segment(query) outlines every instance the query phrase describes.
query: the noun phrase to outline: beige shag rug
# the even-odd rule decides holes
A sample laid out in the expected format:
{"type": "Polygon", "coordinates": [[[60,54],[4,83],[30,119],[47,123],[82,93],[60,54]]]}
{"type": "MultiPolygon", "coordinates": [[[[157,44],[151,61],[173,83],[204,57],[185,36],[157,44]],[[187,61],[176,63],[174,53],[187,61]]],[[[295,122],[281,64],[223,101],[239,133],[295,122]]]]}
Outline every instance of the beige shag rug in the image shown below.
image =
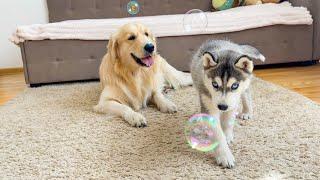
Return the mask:
{"type": "Polygon", "coordinates": [[[190,115],[200,112],[196,94],[192,87],[176,91],[170,91],[168,95],[179,107],[179,112],[175,114],[164,114],[153,108],[147,108],[141,112],[148,118],[148,127],[141,129],[131,127],[119,118],[93,113],[92,108],[98,100],[100,90],[97,82],[45,86],[33,89],[28,89],[21,95],[0,108],[0,179],[36,179],[59,178],[73,179],[77,178],[86,179],[90,178],[99,179],[125,178],[136,179],[239,179],[320,179],[320,105],[298,94],[260,80],[255,80],[253,84],[254,96],[254,120],[246,121],[239,121],[235,131],[235,141],[231,148],[236,159],[236,167],[232,169],[223,169],[216,165],[211,155],[193,150],[186,144],[183,133],[185,123],[190,115]]]}

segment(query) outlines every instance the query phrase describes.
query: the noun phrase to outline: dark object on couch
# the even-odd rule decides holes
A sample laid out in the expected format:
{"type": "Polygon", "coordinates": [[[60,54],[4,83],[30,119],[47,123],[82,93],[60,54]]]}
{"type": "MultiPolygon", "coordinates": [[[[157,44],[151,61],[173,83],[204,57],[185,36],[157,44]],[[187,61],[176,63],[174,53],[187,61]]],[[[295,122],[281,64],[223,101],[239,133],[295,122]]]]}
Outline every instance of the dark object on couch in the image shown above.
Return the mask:
{"type": "MultiPolygon", "coordinates": [[[[192,54],[204,40],[211,39],[229,39],[241,44],[250,44],[258,48],[267,58],[266,64],[274,64],[292,62],[300,62],[320,59],[320,0],[289,0],[293,5],[306,7],[311,11],[314,21],[314,25],[278,25],[229,33],[206,35],[167,37],[158,38],[158,45],[160,54],[168,60],[168,62],[180,70],[189,71],[189,64],[192,54]]],[[[21,43],[21,47],[26,83],[34,86],[38,84],[58,82],[98,79],[98,70],[102,56],[105,54],[107,41],[60,40],[43,40],[39,41],[28,41],[21,43]]],[[[129,1],[121,0],[47,0],[48,5],[50,22],[54,22],[75,19],[115,18],[131,16],[126,11],[126,3],[129,1]]],[[[182,14],[191,9],[200,9],[204,11],[210,11],[211,7],[211,0],[203,0],[199,1],[189,0],[170,0],[165,2],[157,0],[139,1],[142,11],[137,15],[139,16],[169,14],[182,14]]]]}

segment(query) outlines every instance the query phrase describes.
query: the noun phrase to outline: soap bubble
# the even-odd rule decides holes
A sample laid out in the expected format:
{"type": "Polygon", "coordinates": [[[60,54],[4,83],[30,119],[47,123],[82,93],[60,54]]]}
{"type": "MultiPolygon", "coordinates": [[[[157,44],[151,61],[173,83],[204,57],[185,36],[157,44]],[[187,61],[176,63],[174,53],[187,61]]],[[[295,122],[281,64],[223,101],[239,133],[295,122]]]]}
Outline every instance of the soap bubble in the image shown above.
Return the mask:
{"type": "Polygon", "coordinates": [[[191,31],[195,30],[196,31],[204,31],[206,28],[208,24],[208,19],[206,13],[205,13],[201,10],[197,9],[193,9],[185,13],[185,14],[183,18],[183,24],[184,30],[188,32],[191,31]]]}
{"type": "Polygon", "coordinates": [[[218,122],[217,121],[213,116],[206,114],[196,114],[189,119],[187,124],[185,128],[185,136],[189,145],[193,148],[200,151],[205,152],[213,151],[219,144],[220,143],[216,140],[217,134],[215,127],[216,127],[218,122]]]}
{"type": "Polygon", "coordinates": [[[136,15],[139,11],[139,7],[140,9],[138,2],[135,0],[131,0],[127,5],[127,12],[132,15],[136,15]]]}

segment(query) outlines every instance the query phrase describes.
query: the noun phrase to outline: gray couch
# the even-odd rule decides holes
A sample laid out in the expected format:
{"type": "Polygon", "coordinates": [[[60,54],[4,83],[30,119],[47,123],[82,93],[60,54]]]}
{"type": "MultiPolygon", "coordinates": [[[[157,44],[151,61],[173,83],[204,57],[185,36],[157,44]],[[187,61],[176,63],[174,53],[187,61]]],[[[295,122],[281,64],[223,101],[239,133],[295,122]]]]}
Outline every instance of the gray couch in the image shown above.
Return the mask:
{"type": "MultiPolygon", "coordinates": [[[[306,25],[297,25],[293,26],[279,25],[247,30],[238,32],[220,34],[174,37],[163,37],[158,39],[158,48],[160,53],[174,66],[180,70],[188,71],[190,59],[193,53],[204,40],[211,39],[227,38],[236,42],[250,44],[260,49],[263,54],[268,58],[265,64],[271,64],[306,61],[320,59],[320,0],[289,0],[296,6],[306,6],[311,12],[314,19],[314,24],[310,26],[306,25]]],[[[21,49],[23,60],[26,83],[34,86],[45,83],[61,82],[83,80],[98,79],[98,69],[102,56],[105,54],[107,41],[58,40],[44,40],[40,41],[27,41],[21,44],[21,49]]],[[[50,22],[54,22],[73,19],[98,18],[110,18],[131,16],[126,11],[126,5],[129,0],[47,0],[48,4],[50,22]]],[[[211,10],[211,0],[203,0],[199,1],[191,0],[168,0],[164,1],[154,0],[138,0],[142,10],[141,10],[138,16],[169,14],[181,14],[186,12],[191,9],[201,9],[206,12],[211,10]]]]}

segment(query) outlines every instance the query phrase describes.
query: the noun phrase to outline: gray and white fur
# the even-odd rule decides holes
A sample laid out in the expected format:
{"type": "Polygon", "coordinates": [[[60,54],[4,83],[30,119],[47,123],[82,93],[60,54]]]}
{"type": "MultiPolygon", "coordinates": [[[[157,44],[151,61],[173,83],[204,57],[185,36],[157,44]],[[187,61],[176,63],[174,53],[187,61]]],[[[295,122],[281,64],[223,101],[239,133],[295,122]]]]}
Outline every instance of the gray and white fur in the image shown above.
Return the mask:
{"type": "Polygon", "coordinates": [[[244,119],[248,119],[252,118],[252,105],[250,91],[250,82],[252,78],[253,66],[253,60],[259,60],[264,61],[265,57],[254,47],[247,45],[239,45],[230,41],[220,40],[210,40],[201,45],[201,46],[194,56],[191,65],[191,72],[194,86],[198,92],[201,108],[201,112],[213,115],[219,122],[216,130],[218,131],[217,140],[219,141],[219,145],[215,151],[215,157],[218,164],[224,167],[232,168],[235,164],[235,160],[230,150],[229,145],[233,140],[233,128],[236,115],[241,99],[243,107],[241,113],[239,113],[239,118],[244,119]]]}

